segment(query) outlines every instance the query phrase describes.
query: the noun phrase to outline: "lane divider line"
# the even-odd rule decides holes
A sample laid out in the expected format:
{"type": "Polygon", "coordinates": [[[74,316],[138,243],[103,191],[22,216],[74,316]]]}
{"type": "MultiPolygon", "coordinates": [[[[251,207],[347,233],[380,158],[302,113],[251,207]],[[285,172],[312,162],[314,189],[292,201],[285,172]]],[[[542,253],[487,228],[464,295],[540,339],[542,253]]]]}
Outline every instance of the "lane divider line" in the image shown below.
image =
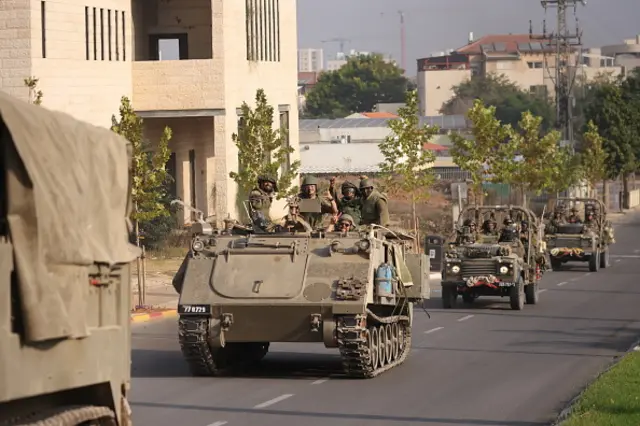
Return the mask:
{"type": "Polygon", "coordinates": [[[474,317],[474,315],[468,315],[466,316],[465,316],[457,320],[458,322],[462,322],[474,317]]]}
{"type": "Polygon", "coordinates": [[[323,383],[329,380],[327,379],[320,379],[315,381],[314,381],[310,384],[313,385],[318,385],[323,383]]]}
{"type": "Polygon", "coordinates": [[[562,283],[558,283],[557,286],[562,286],[567,284],[567,282],[560,282],[562,283]]]}
{"type": "Polygon", "coordinates": [[[255,409],[259,409],[267,407],[287,399],[295,395],[293,394],[284,394],[280,396],[267,401],[257,405],[253,407],[255,409]]]}
{"type": "Polygon", "coordinates": [[[540,289],[538,292],[538,294],[542,293],[547,291],[547,289],[540,289]]]}
{"type": "Polygon", "coordinates": [[[215,422],[207,426],[222,426],[227,424],[229,422],[225,421],[219,421],[215,422]]]}
{"type": "Polygon", "coordinates": [[[431,329],[424,332],[426,334],[430,334],[434,332],[438,331],[444,328],[445,327],[437,327],[432,329],[431,329]]]}

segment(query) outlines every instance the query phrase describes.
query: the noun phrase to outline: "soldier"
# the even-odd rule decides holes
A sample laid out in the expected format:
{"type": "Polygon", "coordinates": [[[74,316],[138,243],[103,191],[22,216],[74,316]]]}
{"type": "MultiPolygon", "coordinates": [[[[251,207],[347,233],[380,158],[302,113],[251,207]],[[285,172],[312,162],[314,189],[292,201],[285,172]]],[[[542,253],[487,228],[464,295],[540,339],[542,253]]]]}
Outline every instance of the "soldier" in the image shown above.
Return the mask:
{"type": "Polygon", "coordinates": [[[578,224],[582,223],[582,222],[578,214],[578,210],[575,206],[570,209],[571,213],[567,220],[568,220],[569,223],[574,224],[578,224]]]}
{"type": "Polygon", "coordinates": [[[341,190],[342,198],[339,198],[335,187],[335,178],[330,179],[330,185],[329,192],[336,202],[339,213],[350,215],[354,222],[355,226],[359,225],[361,221],[362,209],[362,200],[356,185],[346,180],[341,186],[341,190]]]}
{"type": "Polygon", "coordinates": [[[303,181],[301,187],[301,193],[299,194],[299,198],[304,199],[318,199],[321,207],[321,213],[302,213],[301,216],[315,229],[316,229],[322,226],[323,219],[325,214],[337,215],[338,212],[336,204],[331,196],[328,197],[317,194],[317,179],[312,176],[306,176],[303,181]]]}
{"type": "Polygon", "coordinates": [[[485,235],[498,235],[497,229],[497,225],[495,220],[490,218],[491,219],[487,219],[483,222],[482,229],[482,234],[485,235]]]}
{"type": "Polygon", "coordinates": [[[258,176],[258,186],[251,191],[249,195],[249,203],[254,210],[261,213],[266,218],[270,218],[269,213],[273,198],[273,197],[278,190],[276,180],[270,176],[258,176]]]}
{"type": "Polygon", "coordinates": [[[289,202],[289,210],[288,214],[284,217],[270,229],[276,232],[286,231],[287,232],[309,232],[314,231],[305,220],[301,216],[298,203],[294,200],[289,202]]]}
{"type": "Polygon", "coordinates": [[[342,214],[335,225],[330,225],[327,229],[327,233],[332,231],[337,232],[346,232],[354,230],[357,227],[352,216],[348,214],[342,214]]]}
{"type": "Polygon", "coordinates": [[[456,244],[472,244],[476,242],[477,236],[477,227],[476,222],[472,219],[466,219],[463,223],[463,227],[468,227],[470,231],[466,234],[460,232],[456,239],[456,244]]]}
{"type": "Polygon", "coordinates": [[[386,196],[375,189],[373,183],[368,179],[362,179],[359,186],[363,197],[362,206],[362,224],[367,225],[372,224],[376,224],[384,226],[389,226],[390,220],[386,196]]]}

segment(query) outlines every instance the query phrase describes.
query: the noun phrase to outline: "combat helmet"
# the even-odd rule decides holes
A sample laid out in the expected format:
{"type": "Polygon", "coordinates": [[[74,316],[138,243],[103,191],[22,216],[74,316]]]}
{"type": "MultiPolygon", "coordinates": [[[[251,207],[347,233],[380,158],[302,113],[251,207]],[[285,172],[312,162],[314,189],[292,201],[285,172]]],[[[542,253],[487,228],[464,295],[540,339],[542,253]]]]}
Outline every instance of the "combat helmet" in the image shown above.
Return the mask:
{"type": "Polygon", "coordinates": [[[274,192],[278,192],[277,182],[275,178],[273,176],[269,175],[260,175],[257,180],[259,185],[263,183],[264,182],[268,182],[272,183],[274,188],[274,192]]]}
{"type": "Polygon", "coordinates": [[[375,187],[372,181],[371,181],[367,178],[361,180],[359,186],[360,190],[362,190],[366,188],[374,188],[375,190],[375,187]]]}
{"type": "Polygon", "coordinates": [[[353,217],[351,215],[347,214],[342,214],[339,219],[338,222],[338,223],[343,222],[348,222],[352,225],[350,226],[355,226],[355,222],[353,217]]]}
{"type": "Polygon", "coordinates": [[[315,176],[307,175],[303,180],[301,186],[314,185],[318,186],[318,181],[316,177],[315,176]]]}

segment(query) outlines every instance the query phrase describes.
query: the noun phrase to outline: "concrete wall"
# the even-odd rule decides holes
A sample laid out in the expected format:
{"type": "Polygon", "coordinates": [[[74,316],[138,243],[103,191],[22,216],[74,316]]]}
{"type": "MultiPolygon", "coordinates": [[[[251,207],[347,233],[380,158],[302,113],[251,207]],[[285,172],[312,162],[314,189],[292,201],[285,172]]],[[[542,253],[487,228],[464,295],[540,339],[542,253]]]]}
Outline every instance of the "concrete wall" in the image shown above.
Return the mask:
{"type": "Polygon", "coordinates": [[[43,106],[68,113],[79,119],[99,126],[110,127],[111,115],[117,114],[121,96],[131,96],[131,25],[130,0],[67,0],[45,1],[45,28],[46,58],[42,55],[42,38],[41,1],[31,0],[31,70],[28,74],[39,78],[39,87],[43,92],[43,106]],[[85,12],[88,12],[88,44],[86,37],[85,12]],[[122,32],[122,11],[124,15],[124,39],[122,32]],[[94,7],[96,18],[95,27],[93,21],[94,7]]]}
{"type": "Polygon", "coordinates": [[[0,89],[23,100],[28,100],[28,90],[24,85],[24,79],[30,75],[31,63],[31,47],[34,41],[30,31],[32,14],[31,0],[16,0],[14,1],[0,1],[0,89]]]}

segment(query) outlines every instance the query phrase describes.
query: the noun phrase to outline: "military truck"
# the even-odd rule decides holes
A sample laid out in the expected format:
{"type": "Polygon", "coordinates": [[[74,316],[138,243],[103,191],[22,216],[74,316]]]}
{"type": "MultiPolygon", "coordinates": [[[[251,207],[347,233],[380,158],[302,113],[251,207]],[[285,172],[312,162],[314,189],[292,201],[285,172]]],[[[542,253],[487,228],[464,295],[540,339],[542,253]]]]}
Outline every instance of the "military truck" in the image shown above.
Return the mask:
{"type": "Polygon", "coordinates": [[[607,218],[607,209],[602,201],[592,198],[576,198],[560,197],[555,200],[553,211],[565,211],[570,205],[578,214],[577,220],[569,222],[563,219],[557,222],[552,221],[548,224],[545,238],[552,269],[556,271],[561,270],[563,265],[568,262],[587,262],[590,272],[596,272],[601,268],[606,268],[610,266],[609,255],[609,246],[615,242],[612,223],[607,218]],[[591,212],[594,219],[590,222],[586,220],[591,212]],[[580,215],[580,207],[582,207],[582,211],[580,215]]]}
{"type": "Polygon", "coordinates": [[[173,281],[179,294],[179,341],[183,355],[195,376],[220,375],[246,363],[258,361],[266,355],[271,342],[317,342],[339,350],[346,375],[353,378],[371,378],[400,364],[406,359],[410,350],[414,303],[428,297],[429,261],[426,255],[410,253],[405,243],[413,242],[414,237],[374,225],[344,232],[329,232],[312,228],[299,214],[320,212],[320,205],[314,200],[296,200],[288,203],[297,206],[296,211],[290,210],[287,223],[302,225],[295,227],[278,225],[265,232],[263,225],[260,231],[228,222],[218,230],[204,222],[194,224],[190,251],[173,281]]]}
{"type": "Polygon", "coordinates": [[[0,230],[0,425],[130,425],[130,411],[127,400],[130,384],[131,355],[130,332],[130,263],[138,256],[137,249],[129,244],[128,222],[130,178],[127,142],[112,132],[76,120],[67,115],[25,103],[0,92],[0,187],[2,191],[0,230]]]}
{"type": "Polygon", "coordinates": [[[459,294],[465,303],[473,303],[479,296],[492,296],[509,297],[511,309],[522,310],[525,304],[536,304],[538,300],[538,283],[544,270],[544,264],[541,228],[538,219],[532,211],[522,206],[469,206],[461,211],[456,228],[460,234],[456,241],[451,243],[445,252],[442,274],[442,301],[444,310],[455,307],[459,294]],[[472,232],[464,225],[467,219],[479,223],[489,217],[493,220],[509,217],[521,224],[524,220],[528,225],[526,230],[515,224],[509,233],[485,235],[472,232]]]}

